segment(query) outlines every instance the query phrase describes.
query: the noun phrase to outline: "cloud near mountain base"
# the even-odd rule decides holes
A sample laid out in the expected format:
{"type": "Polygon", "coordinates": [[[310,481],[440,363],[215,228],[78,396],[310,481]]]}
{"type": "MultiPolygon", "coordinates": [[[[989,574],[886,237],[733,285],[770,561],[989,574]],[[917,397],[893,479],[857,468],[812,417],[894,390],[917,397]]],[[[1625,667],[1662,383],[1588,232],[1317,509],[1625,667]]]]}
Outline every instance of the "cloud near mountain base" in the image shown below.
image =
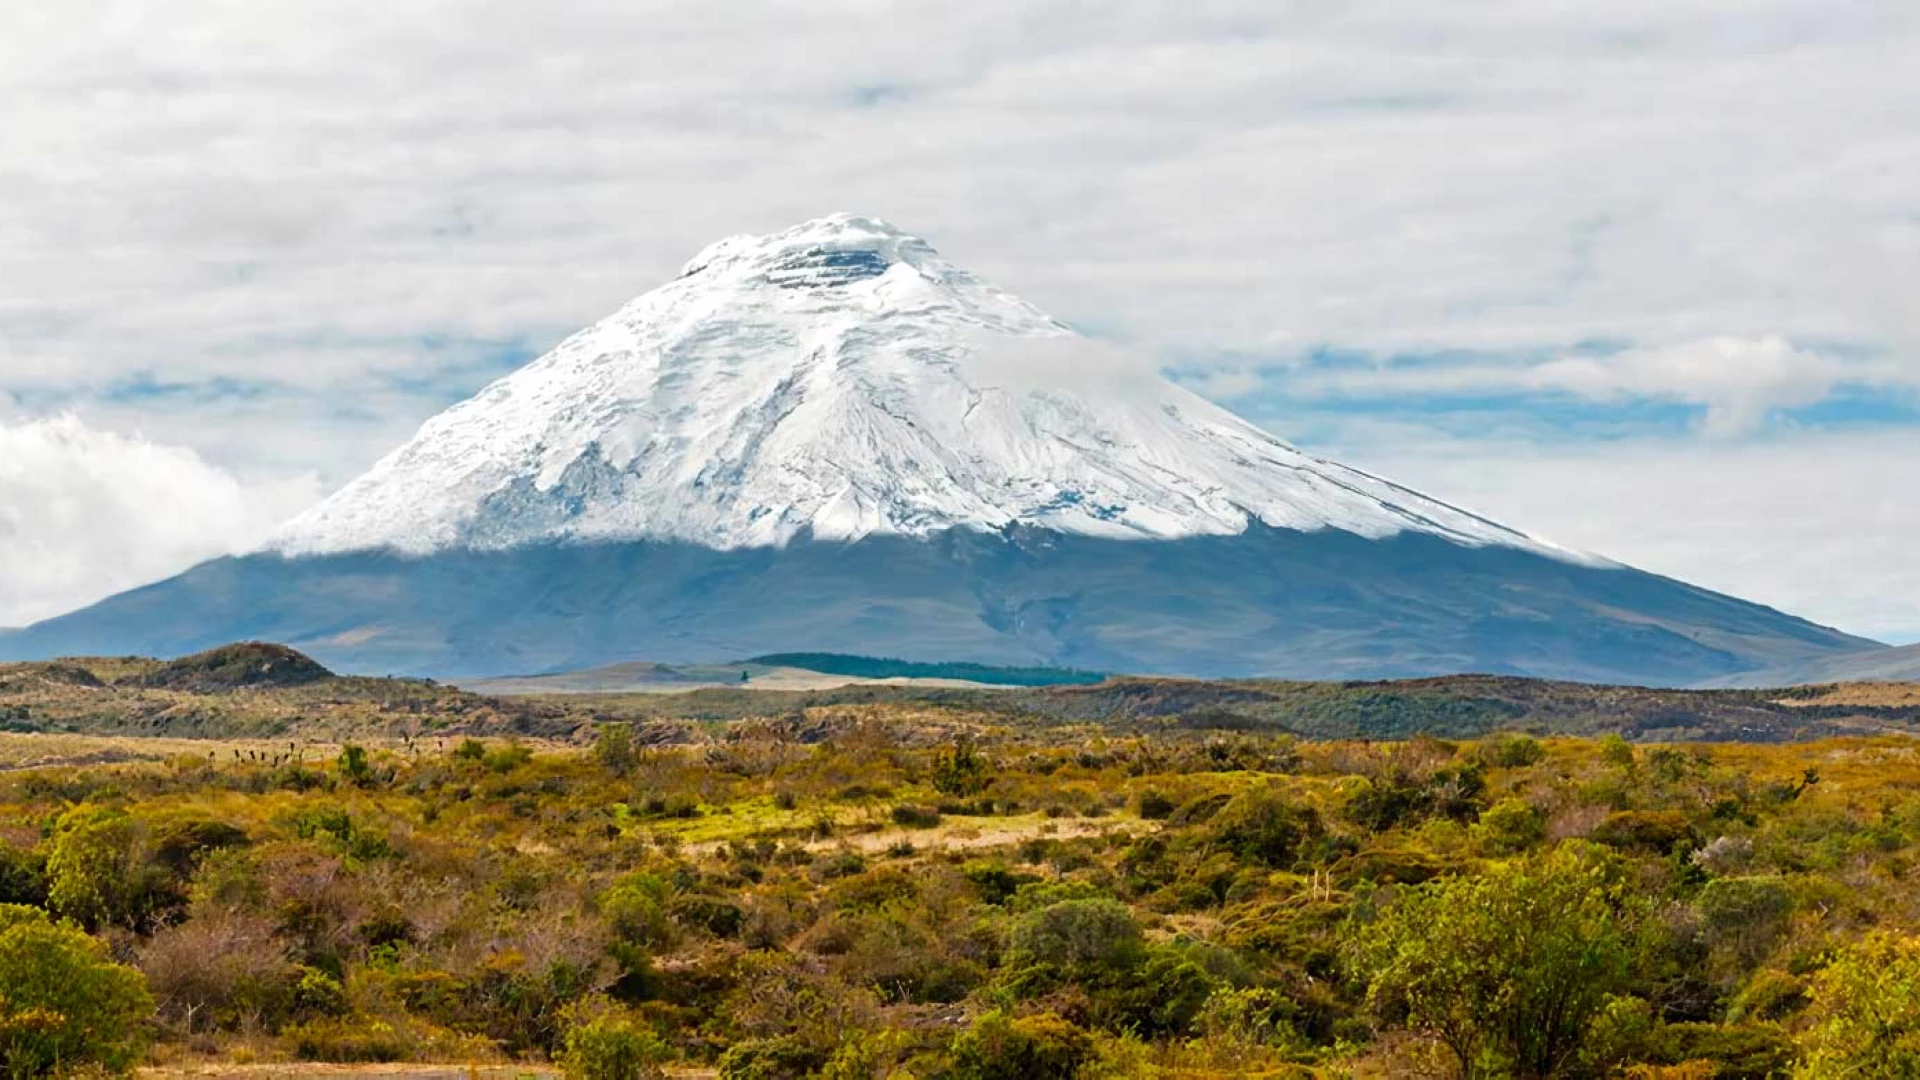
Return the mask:
{"type": "Polygon", "coordinates": [[[317,481],[311,477],[252,482],[207,462],[193,451],[93,428],[74,416],[0,423],[0,626],[24,625],[166,576],[196,562],[256,546],[278,522],[319,496],[317,481]]]}

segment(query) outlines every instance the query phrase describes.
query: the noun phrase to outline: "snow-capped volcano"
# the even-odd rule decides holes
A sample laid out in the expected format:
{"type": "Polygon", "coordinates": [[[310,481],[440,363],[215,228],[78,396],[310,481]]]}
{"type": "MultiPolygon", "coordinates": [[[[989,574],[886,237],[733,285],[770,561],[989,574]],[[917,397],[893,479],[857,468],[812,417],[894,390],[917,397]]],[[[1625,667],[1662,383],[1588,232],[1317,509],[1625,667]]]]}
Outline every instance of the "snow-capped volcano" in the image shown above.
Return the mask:
{"type": "Polygon", "coordinates": [[[957,527],[991,532],[1019,523],[1082,536],[1165,539],[1240,533],[1253,523],[1298,530],[1333,528],[1375,538],[1414,530],[1466,544],[1548,549],[1532,538],[1344,466],[1311,457],[1173,383],[1119,349],[1102,345],[944,260],[924,241],[873,219],[835,214],[765,237],[730,237],[700,252],[678,276],[426,424],[414,439],[278,534],[273,546],[286,554],[309,555],[387,548],[415,554],[455,548],[493,549],[557,541],[681,540],[720,549],[780,545],[801,534],[845,542],[876,534],[922,536],[957,527]]]}
{"type": "Polygon", "coordinates": [[[1687,683],[1847,654],[1872,644],[1745,602],[1559,548],[1352,469],[1307,455],[943,260],[924,241],[870,219],[835,215],[766,237],[736,237],[708,247],[677,277],[425,424],[414,439],[282,531],[268,550],[214,562],[0,638],[0,659],[83,654],[183,655],[236,639],[284,641],[339,670],[459,677],[579,669],[618,661],[713,662],[778,652],[817,651],[1172,674],[1350,678],[1490,672],[1608,681],[1687,683]]]}

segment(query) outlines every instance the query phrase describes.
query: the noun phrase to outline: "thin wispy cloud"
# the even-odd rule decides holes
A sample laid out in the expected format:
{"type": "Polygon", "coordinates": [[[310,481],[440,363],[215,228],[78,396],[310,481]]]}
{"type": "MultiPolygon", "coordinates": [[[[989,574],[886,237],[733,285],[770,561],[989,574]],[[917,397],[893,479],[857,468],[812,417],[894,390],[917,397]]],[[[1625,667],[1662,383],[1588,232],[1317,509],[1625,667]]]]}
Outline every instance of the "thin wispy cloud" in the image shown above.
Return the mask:
{"type": "MultiPolygon", "coordinates": [[[[1719,438],[1752,434],[1774,415],[1826,401],[1839,389],[1853,387],[1909,396],[1920,389],[1920,370],[1882,357],[1851,357],[1799,347],[1777,335],[1757,338],[1721,337],[1600,353],[1564,354],[1533,362],[1490,363],[1483,361],[1404,363],[1280,373],[1279,388],[1294,396],[1371,398],[1388,403],[1407,396],[1562,395],[1602,404],[1642,399],[1676,402],[1699,407],[1699,430],[1719,438]]],[[[1251,381],[1236,388],[1243,395],[1265,384],[1254,374],[1251,381]]]]}

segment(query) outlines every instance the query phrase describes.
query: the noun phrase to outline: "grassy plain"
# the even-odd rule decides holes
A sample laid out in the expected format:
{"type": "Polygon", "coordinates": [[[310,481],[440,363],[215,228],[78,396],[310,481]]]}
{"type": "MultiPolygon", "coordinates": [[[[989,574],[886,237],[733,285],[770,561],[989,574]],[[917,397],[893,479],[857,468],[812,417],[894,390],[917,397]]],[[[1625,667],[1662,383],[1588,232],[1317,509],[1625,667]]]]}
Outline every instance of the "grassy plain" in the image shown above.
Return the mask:
{"type": "MultiPolygon", "coordinates": [[[[153,670],[128,662],[0,671],[0,705],[15,731],[0,736],[0,899],[71,920],[151,990],[146,1069],[155,1077],[512,1075],[793,1077],[1628,1076],[1644,1077],[1893,1075],[1920,1037],[1920,746],[1904,729],[1912,691],[1880,686],[1707,697],[1479,680],[1331,687],[1138,681],[983,696],[877,688],[827,695],[616,696],[494,700],[428,684],[332,679],[208,689],[151,686],[153,670]],[[1618,734],[1713,725],[1755,741],[1631,742],[1618,734]],[[1301,738],[1291,727],[1355,722],[1381,720],[1398,739],[1301,738]],[[1785,741],[1801,709],[1824,738],[1785,741]],[[1404,730],[1427,721],[1453,737],[1404,730]]],[[[23,999],[0,961],[0,1022],[23,999]]]]}

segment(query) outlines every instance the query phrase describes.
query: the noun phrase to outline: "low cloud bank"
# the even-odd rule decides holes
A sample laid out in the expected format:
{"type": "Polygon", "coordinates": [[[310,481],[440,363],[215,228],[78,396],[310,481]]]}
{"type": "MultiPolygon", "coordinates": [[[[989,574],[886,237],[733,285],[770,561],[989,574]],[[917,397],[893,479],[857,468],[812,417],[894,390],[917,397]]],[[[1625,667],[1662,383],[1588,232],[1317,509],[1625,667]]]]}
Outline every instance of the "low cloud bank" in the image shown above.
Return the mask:
{"type": "Polygon", "coordinates": [[[169,575],[202,560],[253,548],[276,524],[317,497],[317,482],[311,478],[252,482],[206,461],[191,450],[97,429],[70,415],[9,424],[0,421],[0,626],[25,625],[169,575]]]}

